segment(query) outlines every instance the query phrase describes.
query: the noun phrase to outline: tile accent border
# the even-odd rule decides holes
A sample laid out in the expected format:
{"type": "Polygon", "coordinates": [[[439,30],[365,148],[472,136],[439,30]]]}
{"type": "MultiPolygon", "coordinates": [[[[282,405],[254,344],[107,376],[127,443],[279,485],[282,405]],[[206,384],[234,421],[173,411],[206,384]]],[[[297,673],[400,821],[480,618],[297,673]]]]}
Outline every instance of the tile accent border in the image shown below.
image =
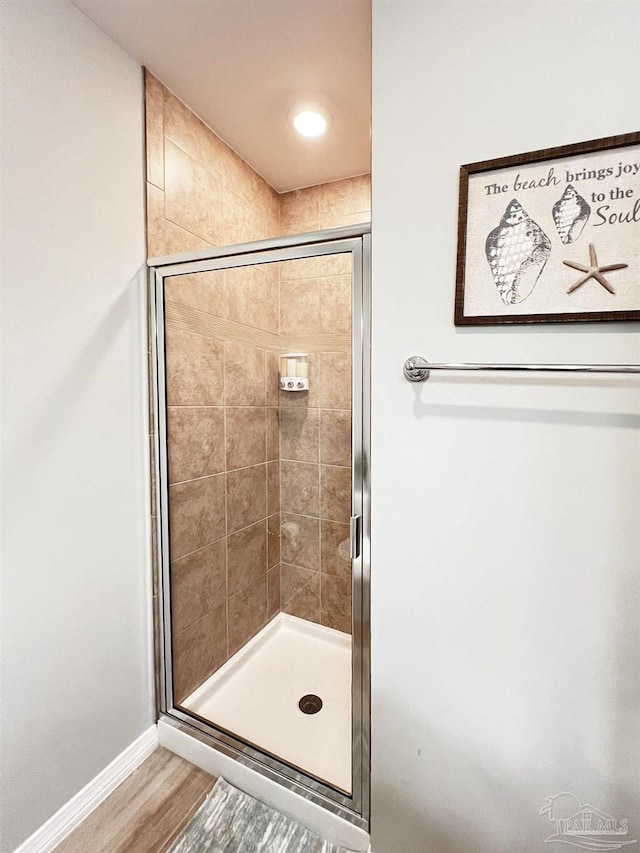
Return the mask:
{"type": "Polygon", "coordinates": [[[152,754],[159,745],[158,728],[155,723],[131,744],[106,767],[17,848],[15,853],[50,853],[85,819],[135,770],[152,754]]]}
{"type": "Polygon", "coordinates": [[[351,334],[333,333],[298,335],[277,334],[241,324],[168,299],[165,306],[166,327],[220,341],[226,341],[277,352],[304,349],[309,352],[351,351],[351,334]]]}

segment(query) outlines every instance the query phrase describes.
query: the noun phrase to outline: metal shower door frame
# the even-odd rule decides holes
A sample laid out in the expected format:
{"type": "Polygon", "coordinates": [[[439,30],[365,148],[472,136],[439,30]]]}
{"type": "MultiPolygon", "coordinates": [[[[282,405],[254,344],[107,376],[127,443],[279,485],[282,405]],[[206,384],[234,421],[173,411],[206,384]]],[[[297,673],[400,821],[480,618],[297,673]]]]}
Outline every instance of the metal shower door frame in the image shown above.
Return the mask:
{"type": "Polygon", "coordinates": [[[369,223],[153,259],[149,260],[153,359],[153,387],[155,428],[155,460],[157,515],[157,564],[154,569],[158,576],[160,645],[161,716],[167,722],[219,751],[368,831],[370,803],[370,404],[370,324],[371,236],[369,223]],[[326,255],[347,253],[352,257],[352,516],[359,517],[359,552],[352,560],[352,792],[348,795],[233,736],[228,732],[176,708],[173,702],[171,636],[171,607],[165,346],[164,280],[174,276],[326,255]]]}

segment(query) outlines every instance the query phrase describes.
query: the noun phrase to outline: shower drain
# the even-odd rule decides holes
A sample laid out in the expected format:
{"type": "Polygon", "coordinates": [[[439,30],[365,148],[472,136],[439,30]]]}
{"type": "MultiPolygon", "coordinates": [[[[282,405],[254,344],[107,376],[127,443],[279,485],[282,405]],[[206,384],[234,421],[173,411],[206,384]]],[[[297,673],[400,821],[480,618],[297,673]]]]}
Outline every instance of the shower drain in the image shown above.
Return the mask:
{"type": "Polygon", "coordinates": [[[322,699],[318,696],[314,694],[305,694],[299,701],[298,705],[301,711],[306,714],[316,714],[322,709],[323,705],[322,699]]]}

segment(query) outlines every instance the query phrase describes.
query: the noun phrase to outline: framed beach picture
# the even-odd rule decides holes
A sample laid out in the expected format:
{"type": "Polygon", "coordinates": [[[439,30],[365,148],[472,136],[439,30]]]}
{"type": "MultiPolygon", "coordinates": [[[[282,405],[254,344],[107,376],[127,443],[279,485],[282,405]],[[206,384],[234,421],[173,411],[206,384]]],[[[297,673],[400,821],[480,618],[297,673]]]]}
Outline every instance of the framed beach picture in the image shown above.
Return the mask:
{"type": "Polygon", "coordinates": [[[640,132],[465,165],[460,169],[460,186],[455,326],[515,323],[621,320],[640,319],[640,132]]]}

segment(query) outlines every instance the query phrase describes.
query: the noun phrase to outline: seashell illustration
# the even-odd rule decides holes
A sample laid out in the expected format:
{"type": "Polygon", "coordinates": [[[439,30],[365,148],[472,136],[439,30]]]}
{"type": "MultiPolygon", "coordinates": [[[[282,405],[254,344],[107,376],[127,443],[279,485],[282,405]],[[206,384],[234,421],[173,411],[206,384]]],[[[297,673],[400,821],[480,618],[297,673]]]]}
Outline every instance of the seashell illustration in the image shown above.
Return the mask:
{"type": "Polygon", "coordinates": [[[516,304],[526,299],[531,293],[551,253],[551,242],[545,233],[529,216],[517,200],[513,199],[507,207],[499,225],[489,233],[485,246],[485,253],[501,298],[506,305],[516,304]]]}
{"type": "Polygon", "coordinates": [[[569,184],[561,197],[554,205],[552,210],[554,222],[562,243],[567,244],[574,242],[582,232],[591,212],[591,208],[584,198],[569,184]]]}

